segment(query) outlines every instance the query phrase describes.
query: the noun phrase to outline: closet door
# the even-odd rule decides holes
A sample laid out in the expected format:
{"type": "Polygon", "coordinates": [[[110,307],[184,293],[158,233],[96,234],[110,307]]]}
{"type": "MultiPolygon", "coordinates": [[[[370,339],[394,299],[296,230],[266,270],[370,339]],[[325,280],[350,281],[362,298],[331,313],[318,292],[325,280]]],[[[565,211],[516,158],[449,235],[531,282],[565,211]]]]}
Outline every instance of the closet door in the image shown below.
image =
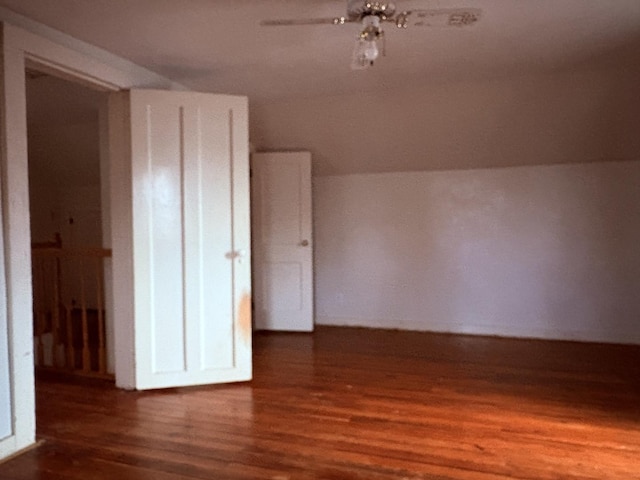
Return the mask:
{"type": "Polygon", "coordinates": [[[312,225],[311,158],[310,152],[257,153],[252,155],[252,211],[254,258],[255,324],[256,329],[311,332],[314,328],[313,307],[313,248],[312,225]]]}
{"type": "Polygon", "coordinates": [[[112,198],[119,206],[112,206],[114,240],[114,275],[116,330],[116,375],[119,386],[140,389],[157,388],[247,380],[251,378],[251,309],[248,121],[247,100],[243,97],[182,92],[136,90],[119,94],[112,100],[112,117],[126,117],[120,137],[130,136],[120,153],[121,163],[112,167],[112,198]],[[129,311],[133,318],[132,329],[122,328],[129,311]],[[121,183],[130,180],[130,193],[121,183]],[[117,226],[120,216],[125,225],[117,226]],[[130,172],[126,172],[128,156],[130,172]],[[127,329],[133,338],[127,339],[127,329]]]}

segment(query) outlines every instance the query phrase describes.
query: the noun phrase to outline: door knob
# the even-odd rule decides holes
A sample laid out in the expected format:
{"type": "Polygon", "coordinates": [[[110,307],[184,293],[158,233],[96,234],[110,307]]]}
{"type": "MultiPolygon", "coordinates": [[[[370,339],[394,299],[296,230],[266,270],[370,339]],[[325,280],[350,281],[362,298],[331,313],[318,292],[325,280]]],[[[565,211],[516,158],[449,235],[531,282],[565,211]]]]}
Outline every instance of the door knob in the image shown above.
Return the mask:
{"type": "Polygon", "coordinates": [[[238,258],[240,263],[242,263],[241,259],[247,255],[247,250],[243,249],[239,250],[236,250],[228,252],[225,255],[226,258],[232,260],[238,258]]]}
{"type": "Polygon", "coordinates": [[[305,239],[300,242],[300,246],[306,247],[309,246],[309,241],[305,239]]]}

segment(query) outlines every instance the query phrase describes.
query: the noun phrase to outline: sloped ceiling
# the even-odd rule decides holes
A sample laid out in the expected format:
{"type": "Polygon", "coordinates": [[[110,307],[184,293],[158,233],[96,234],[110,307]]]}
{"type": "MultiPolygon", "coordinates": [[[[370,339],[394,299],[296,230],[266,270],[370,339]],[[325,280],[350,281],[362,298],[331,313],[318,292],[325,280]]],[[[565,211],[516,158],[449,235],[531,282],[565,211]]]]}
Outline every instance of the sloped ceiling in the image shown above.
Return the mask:
{"type": "MultiPolygon", "coordinates": [[[[640,83],[640,0],[397,0],[399,9],[466,7],[481,8],[481,21],[466,28],[418,28],[403,30],[387,27],[387,55],[366,71],[350,70],[352,44],[358,29],[356,25],[330,26],[260,27],[262,19],[332,17],[345,14],[346,0],[0,0],[0,7],[119,55],[197,91],[248,95],[251,101],[251,143],[260,150],[311,150],[314,160],[314,175],[480,168],[609,160],[639,159],[640,138],[637,134],[640,103],[637,87],[640,83]]],[[[64,91],[46,96],[44,106],[51,112],[74,108],[70,103],[82,97],[64,91]]],[[[30,106],[33,119],[42,106],[34,100],[30,106]]]]}
{"type": "Polygon", "coordinates": [[[397,0],[400,9],[422,8],[473,7],[482,9],[482,19],[468,28],[415,28],[409,31],[387,27],[387,55],[370,70],[355,72],[349,69],[352,43],[357,31],[357,25],[331,26],[260,27],[260,19],[330,17],[345,14],[346,2],[341,0],[0,0],[1,6],[121,56],[199,91],[247,94],[254,102],[297,97],[309,97],[391,89],[424,83],[469,80],[578,68],[582,65],[637,64],[640,41],[640,0],[436,0],[397,0]]]}

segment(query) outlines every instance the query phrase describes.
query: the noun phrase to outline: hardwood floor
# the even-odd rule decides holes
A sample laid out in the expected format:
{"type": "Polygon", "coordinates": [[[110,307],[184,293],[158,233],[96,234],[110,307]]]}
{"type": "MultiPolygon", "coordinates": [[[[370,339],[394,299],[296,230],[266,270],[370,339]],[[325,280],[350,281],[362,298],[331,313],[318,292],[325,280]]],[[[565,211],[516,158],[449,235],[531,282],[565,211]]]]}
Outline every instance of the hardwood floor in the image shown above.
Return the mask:
{"type": "Polygon", "coordinates": [[[45,442],[37,448],[0,465],[0,480],[174,479],[371,480],[626,479],[640,479],[640,347],[534,341],[321,327],[315,334],[258,334],[255,339],[255,381],[246,384],[176,389],[157,392],[123,392],[104,382],[65,383],[51,378],[38,380],[37,411],[39,437],[45,442]]]}

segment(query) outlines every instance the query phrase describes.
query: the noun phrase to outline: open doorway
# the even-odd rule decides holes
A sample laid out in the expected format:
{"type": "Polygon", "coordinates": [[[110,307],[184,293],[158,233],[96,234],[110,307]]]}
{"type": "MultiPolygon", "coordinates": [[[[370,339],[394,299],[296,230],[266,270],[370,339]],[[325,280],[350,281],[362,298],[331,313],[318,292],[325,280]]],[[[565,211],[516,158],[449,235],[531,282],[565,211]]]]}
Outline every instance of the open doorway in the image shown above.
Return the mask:
{"type": "MultiPolygon", "coordinates": [[[[176,89],[183,90],[183,86],[107,52],[36,24],[26,23],[21,27],[3,22],[1,39],[3,48],[2,69],[0,73],[0,109],[3,114],[0,156],[2,171],[2,226],[0,274],[0,289],[7,294],[0,296],[0,367],[0,392],[6,392],[0,400],[0,458],[5,458],[35,443],[35,399],[31,276],[31,240],[30,227],[25,76],[25,68],[48,73],[106,92],[114,92],[134,88],[176,89]]],[[[111,159],[110,168],[119,188],[108,197],[118,199],[119,204],[101,205],[102,219],[118,218],[118,224],[108,222],[114,234],[103,229],[104,238],[113,238],[115,256],[113,277],[119,281],[105,284],[119,287],[113,296],[114,343],[117,347],[115,370],[117,386],[132,389],[135,383],[136,352],[133,346],[133,299],[131,292],[133,273],[131,266],[132,252],[130,241],[132,237],[130,192],[126,190],[129,177],[127,152],[121,148],[111,150],[105,136],[105,159],[111,159]]],[[[101,183],[109,182],[110,175],[102,174],[101,183]]],[[[108,122],[116,130],[121,129],[118,122],[108,122]]],[[[102,170],[106,172],[107,161],[101,163],[102,170]]],[[[106,131],[106,121],[101,123],[106,131]]]]}
{"type": "Polygon", "coordinates": [[[102,177],[106,155],[101,149],[101,137],[107,132],[104,123],[107,94],[37,70],[27,69],[26,76],[30,217],[32,253],[34,324],[34,357],[36,366],[43,370],[54,370],[91,376],[113,378],[113,328],[111,302],[109,233],[108,194],[103,188],[106,183],[102,177]]]}

